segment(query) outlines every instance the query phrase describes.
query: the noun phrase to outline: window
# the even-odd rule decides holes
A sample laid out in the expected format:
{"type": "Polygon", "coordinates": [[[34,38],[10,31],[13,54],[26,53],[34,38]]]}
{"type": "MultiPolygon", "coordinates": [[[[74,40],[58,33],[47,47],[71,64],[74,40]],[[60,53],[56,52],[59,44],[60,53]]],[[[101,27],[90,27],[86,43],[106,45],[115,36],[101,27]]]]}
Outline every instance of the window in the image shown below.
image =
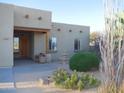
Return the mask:
{"type": "Polygon", "coordinates": [[[79,51],[80,49],[80,40],[79,39],[75,39],[74,42],[74,51],[79,51]]]}
{"type": "Polygon", "coordinates": [[[19,52],[19,37],[14,37],[14,52],[17,53],[19,52]]]}
{"type": "Polygon", "coordinates": [[[56,37],[53,37],[49,39],[49,50],[52,51],[57,51],[57,41],[56,37]]]}

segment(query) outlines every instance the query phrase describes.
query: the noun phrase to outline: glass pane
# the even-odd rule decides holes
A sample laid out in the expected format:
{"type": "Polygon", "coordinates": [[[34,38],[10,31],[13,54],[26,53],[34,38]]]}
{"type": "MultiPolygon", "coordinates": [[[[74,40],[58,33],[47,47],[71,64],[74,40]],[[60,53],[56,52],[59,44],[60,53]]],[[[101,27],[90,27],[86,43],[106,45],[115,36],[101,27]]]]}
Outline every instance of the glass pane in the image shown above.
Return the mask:
{"type": "Polygon", "coordinates": [[[14,52],[19,52],[19,37],[14,37],[14,52]]]}
{"type": "Polygon", "coordinates": [[[78,50],[80,50],[80,40],[78,40],[78,50]]]}
{"type": "Polygon", "coordinates": [[[80,50],[80,40],[76,39],[74,41],[74,50],[76,51],[80,50]]]}
{"type": "Polygon", "coordinates": [[[56,37],[51,37],[53,38],[49,39],[49,50],[54,51],[58,50],[57,49],[57,41],[56,37]]]}
{"type": "Polygon", "coordinates": [[[74,50],[78,50],[78,41],[79,40],[75,39],[74,44],[74,50]]]}
{"type": "Polygon", "coordinates": [[[52,47],[53,51],[56,51],[57,49],[57,41],[56,37],[52,37],[52,47]]]}
{"type": "Polygon", "coordinates": [[[53,49],[52,48],[51,46],[52,42],[52,39],[49,39],[49,50],[53,49]]]}

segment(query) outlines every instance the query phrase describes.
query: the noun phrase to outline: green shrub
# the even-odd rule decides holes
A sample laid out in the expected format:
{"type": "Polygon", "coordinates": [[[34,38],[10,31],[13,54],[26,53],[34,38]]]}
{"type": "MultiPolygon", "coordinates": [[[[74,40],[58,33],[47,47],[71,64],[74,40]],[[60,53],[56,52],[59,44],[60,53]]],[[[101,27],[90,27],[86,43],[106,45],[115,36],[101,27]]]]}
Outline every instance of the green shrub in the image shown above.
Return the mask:
{"type": "Polygon", "coordinates": [[[101,82],[92,75],[85,73],[87,74],[82,74],[80,78],[83,83],[84,83],[85,87],[86,88],[95,87],[99,85],[100,83],[101,82]]]}
{"type": "Polygon", "coordinates": [[[94,69],[98,69],[99,65],[99,58],[93,53],[87,52],[83,52],[85,53],[77,53],[73,55],[70,59],[69,63],[70,69],[80,71],[88,71],[94,69]]]}
{"type": "Polygon", "coordinates": [[[83,81],[79,80],[77,84],[78,90],[80,90],[80,91],[84,88],[84,84],[83,81]]]}
{"type": "Polygon", "coordinates": [[[72,84],[70,78],[68,76],[67,80],[64,81],[64,86],[63,87],[67,89],[72,89],[72,84]]]}
{"type": "Polygon", "coordinates": [[[72,89],[74,89],[78,86],[76,86],[78,81],[78,72],[77,74],[76,70],[71,74],[70,81],[72,89]]]}
{"type": "Polygon", "coordinates": [[[56,85],[59,85],[63,83],[63,81],[64,81],[68,78],[68,74],[66,70],[64,69],[60,69],[56,70],[53,74],[53,80],[54,80],[56,85]]]}
{"type": "Polygon", "coordinates": [[[65,79],[64,85],[67,90],[68,88],[71,89],[76,89],[77,88],[77,84],[79,77],[78,79],[78,74],[75,70],[67,79],[66,81],[65,79]]]}
{"type": "Polygon", "coordinates": [[[87,88],[95,87],[99,85],[100,83],[101,82],[94,77],[92,75],[83,73],[80,77],[75,69],[75,72],[74,70],[72,74],[68,74],[68,72],[67,71],[63,69],[60,69],[56,71],[53,73],[53,80],[56,86],[61,88],[70,89],[77,89],[81,91],[82,89],[87,88]]]}

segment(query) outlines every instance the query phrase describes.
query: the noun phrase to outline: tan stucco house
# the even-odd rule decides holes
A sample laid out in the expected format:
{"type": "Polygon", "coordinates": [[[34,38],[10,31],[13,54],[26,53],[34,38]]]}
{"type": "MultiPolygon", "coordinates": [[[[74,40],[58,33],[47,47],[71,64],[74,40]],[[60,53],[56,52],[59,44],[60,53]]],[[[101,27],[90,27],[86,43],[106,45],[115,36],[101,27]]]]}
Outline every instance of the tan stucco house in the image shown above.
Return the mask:
{"type": "MultiPolygon", "coordinates": [[[[50,53],[53,61],[58,60],[61,56],[62,53],[66,51],[70,57],[75,51],[85,50],[88,50],[89,46],[89,35],[90,27],[88,26],[73,25],[69,24],[57,23],[53,23],[51,20],[52,13],[50,11],[46,11],[37,9],[34,9],[7,4],[0,3],[0,67],[12,67],[14,63],[14,57],[25,58],[29,58],[34,59],[35,55],[37,55],[40,53],[50,53]]],[[[77,20],[79,20],[78,17],[77,20]]]]}

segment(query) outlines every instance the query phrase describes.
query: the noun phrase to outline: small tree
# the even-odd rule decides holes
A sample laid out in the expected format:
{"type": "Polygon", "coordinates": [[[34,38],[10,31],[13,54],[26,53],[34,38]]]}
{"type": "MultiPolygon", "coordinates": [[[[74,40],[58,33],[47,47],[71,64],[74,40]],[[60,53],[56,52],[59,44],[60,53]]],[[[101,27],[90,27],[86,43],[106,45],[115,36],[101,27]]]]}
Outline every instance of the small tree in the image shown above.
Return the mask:
{"type": "Polygon", "coordinates": [[[95,45],[99,39],[100,37],[100,33],[95,31],[93,32],[91,32],[90,35],[90,44],[94,44],[95,45]]]}

